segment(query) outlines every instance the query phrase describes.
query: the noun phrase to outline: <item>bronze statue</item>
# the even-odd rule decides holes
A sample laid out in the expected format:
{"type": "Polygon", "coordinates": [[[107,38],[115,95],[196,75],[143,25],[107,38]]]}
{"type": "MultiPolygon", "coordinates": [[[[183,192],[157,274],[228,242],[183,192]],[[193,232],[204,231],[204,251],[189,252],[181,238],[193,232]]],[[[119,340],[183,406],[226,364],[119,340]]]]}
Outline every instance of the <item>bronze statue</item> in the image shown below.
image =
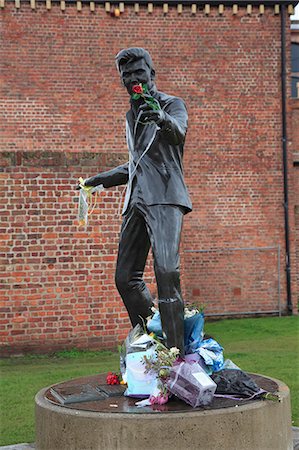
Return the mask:
{"type": "Polygon", "coordinates": [[[125,164],[87,179],[84,183],[87,186],[97,186],[101,184],[106,188],[127,183],[127,188],[123,210],[123,221],[121,229],[115,279],[116,285],[126,307],[133,327],[152,314],[153,299],[143,280],[143,273],[150,246],[153,252],[154,268],[158,291],[158,302],[165,342],[168,347],[177,347],[184,355],[184,306],[181,293],[179,265],[179,247],[183,216],[192,210],[191,202],[183,178],[182,160],[188,117],[185,105],[182,99],[157,91],[155,83],[155,72],[150,54],[142,48],[130,48],[120,51],[116,57],[116,64],[123,83],[130,97],[131,107],[126,116],[126,134],[130,160],[125,164]]]}

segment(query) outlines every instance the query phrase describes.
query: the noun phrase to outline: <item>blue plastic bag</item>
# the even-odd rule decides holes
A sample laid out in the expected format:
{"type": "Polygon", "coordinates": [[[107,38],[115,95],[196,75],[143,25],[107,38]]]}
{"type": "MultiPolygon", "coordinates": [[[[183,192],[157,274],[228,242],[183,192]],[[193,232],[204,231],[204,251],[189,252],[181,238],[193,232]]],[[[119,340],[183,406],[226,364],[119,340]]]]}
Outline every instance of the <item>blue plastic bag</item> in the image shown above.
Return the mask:
{"type": "Polygon", "coordinates": [[[204,313],[198,313],[190,317],[184,319],[184,332],[185,354],[194,353],[199,347],[203,337],[204,317],[204,313]]]}
{"type": "Polygon", "coordinates": [[[158,310],[157,309],[151,319],[147,322],[147,328],[150,334],[152,332],[158,337],[163,337],[162,326],[160,314],[158,310]]]}
{"type": "MultiPolygon", "coordinates": [[[[184,336],[185,352],[186,354],[193,353],[199,346],[201,342],[203,337],[204,315],[203,313],[198,313],[184,319],[184,336]]],[[[157,336],[162,338],[163,334],[160,314],[158,310],[156,310],[153,316],[147,323],[147,328],[150,333],[153,332],[157,336]]]]}
{"type": "Polygon", "coordinates": [[[203,359],[207,367],[207,374],[211,374],[214,372],[220,371],[223,367],[224,363],[223,349],[218,342],[211,338],[202,341],[196,351],[203,359]]]}

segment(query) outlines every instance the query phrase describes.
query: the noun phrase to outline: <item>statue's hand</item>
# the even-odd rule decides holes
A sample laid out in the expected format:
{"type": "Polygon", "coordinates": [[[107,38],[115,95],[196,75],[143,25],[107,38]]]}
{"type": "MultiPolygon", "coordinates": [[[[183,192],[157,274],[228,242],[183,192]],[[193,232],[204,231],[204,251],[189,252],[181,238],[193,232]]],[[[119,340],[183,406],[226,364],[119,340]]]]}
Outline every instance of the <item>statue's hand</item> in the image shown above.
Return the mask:
{"type": "Polygon", "coordinates": [[[81,176],[78,180],[78,184],[75,189],[78,190],[82,189],[83,185],[84,186],[85,181],[81,176]]]}
{"type": "Polygon", "coordinates": [[[163,124],[163,123],[165,119],[165,115],[164,111],[160,109],[158,110],[153,110],[151,106],[146,103],[143,103],[139,108],[138,112],[139,122],[144,123],[149,123],[153,122],[159,125],[163,124]]]}

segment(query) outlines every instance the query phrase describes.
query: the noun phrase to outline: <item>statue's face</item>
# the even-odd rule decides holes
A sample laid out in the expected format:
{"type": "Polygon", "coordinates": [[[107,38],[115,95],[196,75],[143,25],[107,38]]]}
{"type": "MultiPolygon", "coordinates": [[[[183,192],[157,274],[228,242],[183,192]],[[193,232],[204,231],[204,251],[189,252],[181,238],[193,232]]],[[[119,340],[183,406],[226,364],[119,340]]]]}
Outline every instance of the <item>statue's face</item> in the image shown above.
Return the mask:
{"type": "Polygon", "coordinates": [[[128,63],[121,67],[121,71],[120,76],[121,74],[122,81],[127,90],[130,96],[133,93],[132,88],[136,85],[142,83],[147,85],[149,89],[153,86],[153,81],[151,78],[151,69],[147,65],[144,59],[140,59],[128,63]]]}

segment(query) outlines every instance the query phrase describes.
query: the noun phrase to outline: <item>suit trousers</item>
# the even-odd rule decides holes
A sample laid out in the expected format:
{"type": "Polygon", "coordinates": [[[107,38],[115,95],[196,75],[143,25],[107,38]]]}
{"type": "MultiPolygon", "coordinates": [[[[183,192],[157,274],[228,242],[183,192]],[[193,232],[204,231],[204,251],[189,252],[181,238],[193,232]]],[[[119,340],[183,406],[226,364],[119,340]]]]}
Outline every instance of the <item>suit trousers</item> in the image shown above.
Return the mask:
{"type": "Polygon", "coordinates": [[[154,205],[148,206],[138,201],[130,205],[124,217],[121,230],[115,278],[116,285],[129,315],[133,328],[137,323],[143,324],[143,320],[152,314],[153,299],[143,279],[144,268],[150,247],[153,253],[155,275],[157,284],[159,309],[162,323],[163,337],[168,348],[175,346],[180,349],[180,354],[184,355],[184,306],[181,293],[179,263],[179,248],[183,217],[184,213],[183,208],[175,205],[154,205]]]}

